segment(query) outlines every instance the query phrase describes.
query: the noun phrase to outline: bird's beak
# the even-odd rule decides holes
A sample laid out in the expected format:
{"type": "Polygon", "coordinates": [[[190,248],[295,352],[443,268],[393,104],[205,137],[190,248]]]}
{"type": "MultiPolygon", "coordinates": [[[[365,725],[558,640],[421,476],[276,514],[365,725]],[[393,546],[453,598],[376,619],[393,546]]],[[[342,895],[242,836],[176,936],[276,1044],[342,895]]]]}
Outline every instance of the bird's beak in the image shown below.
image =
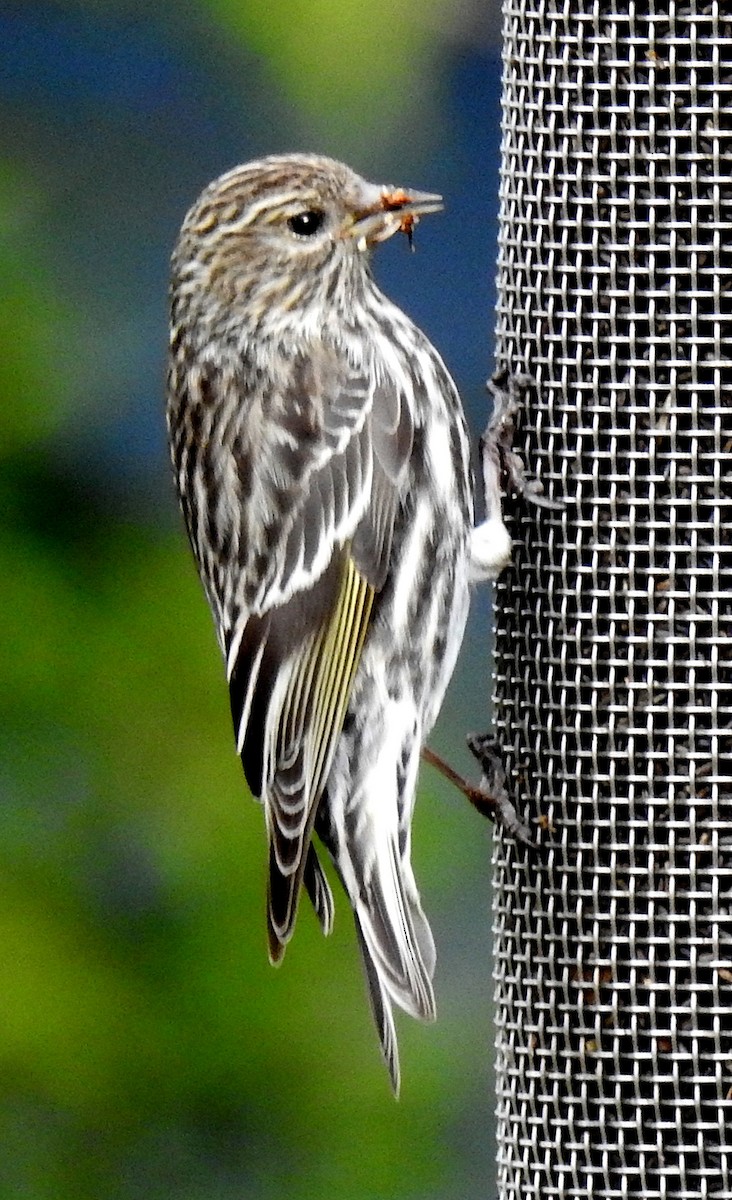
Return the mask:
{"type": "Polygon", "coordinates": [[[354,206],[353,221],[344,229],[344,236],[357,238],[360,249],[365,249],[370,245],[386,240],[399,231],[405,232],[411,239],[411,233],[420,216],[442,210],[443,204],[441,195],[399,188],[385,187],[380,188],[369,184],[364,189],[363,195],[358,199],[363,202],[354,206]]]}

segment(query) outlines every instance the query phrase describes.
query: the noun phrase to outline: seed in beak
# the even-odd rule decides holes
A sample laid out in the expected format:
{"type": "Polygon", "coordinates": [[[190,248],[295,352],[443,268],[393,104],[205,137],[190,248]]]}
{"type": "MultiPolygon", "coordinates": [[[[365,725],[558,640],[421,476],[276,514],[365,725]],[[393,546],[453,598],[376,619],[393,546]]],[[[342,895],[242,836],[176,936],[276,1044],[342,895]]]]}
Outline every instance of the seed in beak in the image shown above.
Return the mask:
{"type": "Polygon", "coordinates": [[[414,192],[410,193],[402,188],[397,188],[392,190],[384,189],[381,199],[381,205],[384,211],[397,213],[402,209],[406,209],[398,228],[398,232],[406,234],[411,251],[414,251],[414,229],[419,221],[420,213],[425,212],[439,211],[442,207],[441,197],[433,194],[414,192]]]}
{"type": "Polygon", "coordinates": [[[356,208],[353,221],[344,231],[345,236],[356,237],[359,250],[364,251],[370,246],[386,240],[397,232],[404,232],[411,244],[413,229],[422,214],[436,212],[442,209],[442,198],[438,195],[387,186],[381,188],[366,184],[363,205],[356,208]]]}
{"type": "Polygon", "coordinates": [[[414,229],[420,218],[413,213],[408,213],[403,216],[399,231],[407,236],[410,251],[414,252],[415,248],[414,239],[414,229]]]}

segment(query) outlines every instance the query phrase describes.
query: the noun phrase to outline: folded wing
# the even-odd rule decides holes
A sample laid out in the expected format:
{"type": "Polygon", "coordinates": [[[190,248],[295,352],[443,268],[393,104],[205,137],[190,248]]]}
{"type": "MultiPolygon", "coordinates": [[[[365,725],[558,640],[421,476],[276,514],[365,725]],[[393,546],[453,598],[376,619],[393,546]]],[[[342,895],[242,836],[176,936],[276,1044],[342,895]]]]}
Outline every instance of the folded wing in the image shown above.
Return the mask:
{"type": "Polygon", "coordinates": [[[227,477],[241,482],[239,534],[233,538],[227,595],[221,594],[222,640],[227,657],[231,704],[238,748],[250,788],[264,803],[270,846],[268,921],[271,958],[279,961],[293,929],[303,881],[326,932],[332,924],[332,896],[311,842],[314,820],[342,726],[377,592],[382,588],[389,572],[392,535],[414,433],[406,400],[390,380],[374,380],[322,345],[306,357],[291,362],[276,395],[258,397],[252,405],[242,396],[240,424],[231,442],[235,465],[227,477]]]}

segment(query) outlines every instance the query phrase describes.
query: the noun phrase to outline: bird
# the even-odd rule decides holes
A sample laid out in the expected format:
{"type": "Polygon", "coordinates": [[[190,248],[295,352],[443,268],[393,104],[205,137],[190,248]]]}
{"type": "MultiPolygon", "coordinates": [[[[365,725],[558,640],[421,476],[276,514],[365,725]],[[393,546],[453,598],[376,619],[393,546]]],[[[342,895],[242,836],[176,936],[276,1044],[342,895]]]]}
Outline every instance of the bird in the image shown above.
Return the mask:
{"type": "Polygon", "coordinates": [[[351,905],[376,1029],[395,1095],[400,1093],[400,1069],[393,1006],[425,1022],[435,1019],[435,944],[411,867],[411,830],[421,749],[435,722],[464,636],[471,581],[495,577],[510,553],[510,539],[498,514],[474,529],[470,438],[458,391],[440,355],[422,331],[379,289],[372,271],[372,250],[401,230],[411,238],[418,219],[443,208],[441,195],[370,183],[347,166],[320,154],[271,155],[231,169],[208,185],[185,216],[171,262],[167,423],[176,489],[225,662],[236,746],[250,791],[263,805],[268,848],[267,923],[269,958],[278,964],[293,933],[303,888],[326,935],[333,927],[334,897],[322,861],[329,857],[351,905]]]}

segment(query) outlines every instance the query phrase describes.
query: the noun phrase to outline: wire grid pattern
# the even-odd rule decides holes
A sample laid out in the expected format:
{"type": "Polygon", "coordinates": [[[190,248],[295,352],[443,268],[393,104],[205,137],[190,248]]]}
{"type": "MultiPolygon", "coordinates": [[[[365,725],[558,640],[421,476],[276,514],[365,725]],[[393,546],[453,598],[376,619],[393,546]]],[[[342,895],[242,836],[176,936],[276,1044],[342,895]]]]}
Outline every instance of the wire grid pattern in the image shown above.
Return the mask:
{"type": "Polygon", "coordinates": [[[496,840],[494,905],[500,1200],[559,1197],[730,1199],[732,1189],[732,5],[552,0],[506,0],[497,357],[500,366],[534,376],[515,441],[529,467],[566,507],[558,513],[513,504],[514,561],[496,594],[496,720],[513,792],[526,818],[540,821],[536,852],[501,836],[496,840]]]}

